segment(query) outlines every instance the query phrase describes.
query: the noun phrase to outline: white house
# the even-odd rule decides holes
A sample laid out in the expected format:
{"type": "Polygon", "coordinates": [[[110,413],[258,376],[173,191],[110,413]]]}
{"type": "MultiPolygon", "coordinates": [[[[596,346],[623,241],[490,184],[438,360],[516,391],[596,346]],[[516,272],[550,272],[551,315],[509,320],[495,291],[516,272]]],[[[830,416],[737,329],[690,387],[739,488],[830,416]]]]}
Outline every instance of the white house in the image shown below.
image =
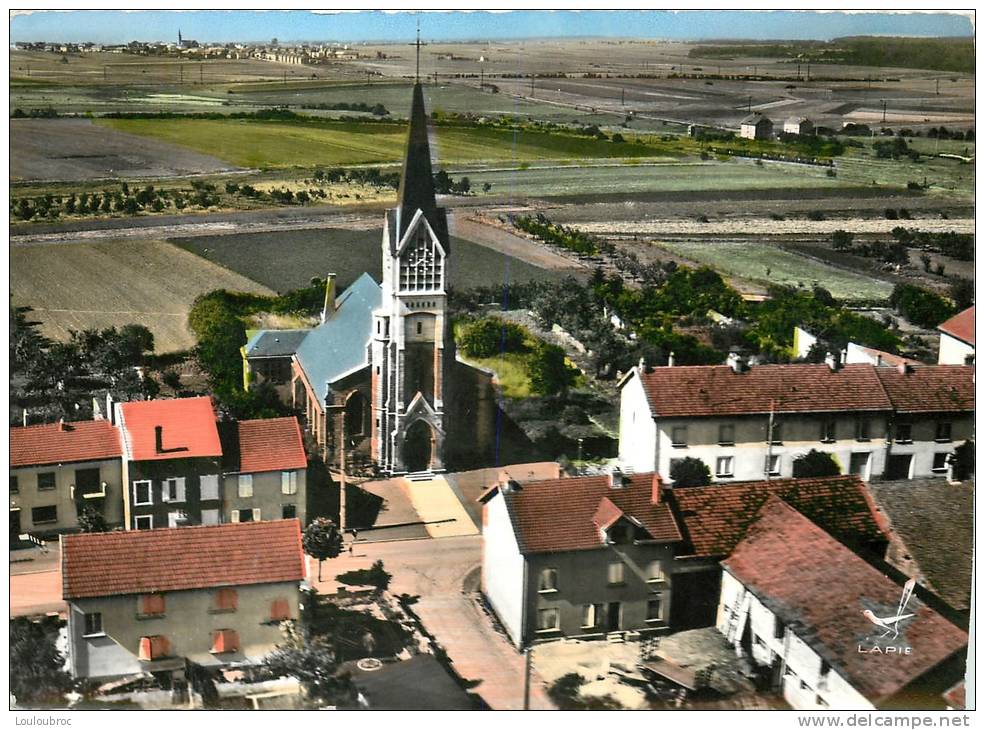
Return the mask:
{"type": "Polygon", "coordinates": [[[811,120],[805,117],[790,117],[783,123],[783,132],[787,134],[802,135],[813,135],[815,132],[815,125],[811,120]]]}
{"type": "Polygon", "coordinates": [[[975,307],[972,306],[944,322],[937,327],[940,332],[940,342],[938,364],[968,364],[974,362],[975,352],[975,307]]]}
{"type": "Polygon", "coordinates": [[[760,512],[759,518],[724,563],[717,627],[729,642],[759,666],[770,668],[774,686],[795,710],[944,709],[941,691],[963,677],[968,635],[913,596],[905,605],[906,618],[898,622],[899,634],[893,637],[864,614],[867,610],[878,619],[896,616],[903,589],[780,499],[771,496],[760,512]]]}
{"type": "Polygon", "coordinates": [[[773,124],[771,120],[758,113],[754,113],[741,120],[740,125],[740,137],[750,139],[766,140],[772,138],[773,134],[773,124]]]}

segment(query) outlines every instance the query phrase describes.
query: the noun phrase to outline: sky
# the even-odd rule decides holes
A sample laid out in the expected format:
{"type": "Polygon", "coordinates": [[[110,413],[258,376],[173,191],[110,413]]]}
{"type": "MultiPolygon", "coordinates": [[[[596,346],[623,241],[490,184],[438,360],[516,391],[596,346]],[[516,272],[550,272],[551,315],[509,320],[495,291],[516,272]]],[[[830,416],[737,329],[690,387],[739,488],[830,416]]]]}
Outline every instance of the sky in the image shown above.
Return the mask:
{"type": "MultiPolygon", "coordinates": [[[[767,11],[591,11],[515,11],[499,12],[427,12],[420,14],[424,40],[446,41],[573,37],[627,37],[676,40],[715,39],[828,39],[848,35],[973,36],[972,19],[966,15],[935,13],[767,11]]],[[[415,35],[417,13],[368,11],[328,13],[303,10],[273,11],[224,10],[186,11],[73,10],[69,11],[36,11],[10,18],[10,41],[43,41],[112,43],[176,40],[179,27],[184,38],[202,42],[269,41],[275,37],[280,42],[331,40],[347,42],[376,41],[408,41],[415,35]]]]}

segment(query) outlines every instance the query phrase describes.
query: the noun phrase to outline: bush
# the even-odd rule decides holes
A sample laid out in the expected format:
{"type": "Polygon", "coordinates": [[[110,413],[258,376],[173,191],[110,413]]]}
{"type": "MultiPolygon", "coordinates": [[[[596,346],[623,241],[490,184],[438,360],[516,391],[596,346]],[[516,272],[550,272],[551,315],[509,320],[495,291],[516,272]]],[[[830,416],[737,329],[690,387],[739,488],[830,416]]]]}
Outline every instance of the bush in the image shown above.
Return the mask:
{"type": "Polygon", "coordinates": [[[676,462],[671,468],[670,474],[674,487],[695,487],[706,486],[711,483],[711,474],[708,466],[700,459],[692,457],[686,457],[676,462]]]}
{"type": "Polygon", "coordinates": [[[950,301],[931,291],[909,284],[896,284],[890,298],[890,303],[900,315],[912,323],[927,329],[932,329],[955,313],[955,307],[950,301]]]}
{"type": "Polygon", "coordinates": [[[793,477],[798,478],[838,476],[841,472],[840,467],[834,457],[829,453],[812,449],[807,453],[795,458],[793,462],[793,477]]]}
{"type": "Polygon", "coordinates": [[[459,341],[459,345],[465,355],[480,358],[490,357],[507,352],[520,352],[526,349],[525,342],[528,333],[524,328],[517,324],[503,320],[497,317],[486,317],[470,323],[464,326],[459,341]]]}
{"type": "Polygon", "coordinates": [[[577,381],[577,370],[567,363],[564,350],[559,346],[542,342],[536,348],[528,365],[528,370],[532,387],[540,395],[553,395],[566,392],[577,381]]]}

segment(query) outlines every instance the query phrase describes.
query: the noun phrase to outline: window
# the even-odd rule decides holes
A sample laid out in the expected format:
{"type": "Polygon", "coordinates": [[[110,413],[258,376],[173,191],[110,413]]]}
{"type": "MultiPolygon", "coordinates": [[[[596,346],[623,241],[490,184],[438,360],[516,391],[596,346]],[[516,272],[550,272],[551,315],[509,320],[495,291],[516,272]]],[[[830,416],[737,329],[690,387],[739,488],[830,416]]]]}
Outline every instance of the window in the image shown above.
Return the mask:
{"type": "Polygon", "coordinates": [[[557,590],[558,579],[557,570],[556,568],[546,568],[541,570],[538,583],[538,592],[553,592],[557,590]]]}
{"type": "Polygon", "coordinates": [[[221,588],[214,593],[213,598],[213,604],[211,612],[215,613],[236,612],[238,605],[238,595],[236,590],[232,588],[221,588]]]}
{"type": "Polygon", "coordinates": [[[293,519],[297,517],[297,510],[296,505],[291,504],[287,504],[282,506],[282,519],[293,519]]]}
{"type": "Polygon", "coordinates": [[[261,520],[261,508],[246,508],[242,509],[233,510],[231,514],[232,522],[252,522],[261,520]]]}
{"type": "Polygon", "coordinates": [[[161,617],[165,614],[165,595],[160,593],[142,595],[138,599],[138,616],[142,618],[161,617]]]}
{"type": "Polygon", "coordinates": [[[136,506],[149,505],[153,504],[152,493],[152,484],[150,480],[133,481],[133,504],[136,506]]]}
{"type": "Polygon", "coordinates": [[[56,476],[55,472],[39,472],[37,476],[37,487],[39,491],[52,490],[56,489],[56,476]]]}
{"type": "Polygon", "coordinates": [[[270,617],[270,621],[281,621],[290,620],[291,617],[288,599],[284,598],[278,598],[271,602],[270,617]]]}
{"type": "Polygon", "coordinates": [[[662,594],[653,594],[647,601],[647,606],[646,621],[664,621],[664,602],[662,594]]]}
{"type": "Polygon", "coordinates": [[[238,633],[235,629],[219,629],[212,632],[212,644],[211,653],[228,653],[238,651],[240,647],[238,633]]]}
{"type": "Polygon", "coordinates": [[[171,502],[180,503],[185,501],[185,477],[177,477],[165,479],[162,486],[162,500],[165,502],[171,502]]]}
{"type": "Polygon", "coordinates": [[[57,507],[53,505],[49,506],[36,507],[32,509],[32,523],[35,525],[57,522],[57,507]]]}
{"type": "Polygon", "coordinates": [[[906,423],[898,423],[895,427],[896,437],[895,439],[897,443],[912,443],[912,424],[906,423]]]}
{"type": "Polygon", "coordinates": [[[293,495],[297,493],[297,471],[281,471],[281,486],[282,494],[287,495],[293,495]]]}
{"type": "Polygon", "coordinates": [[[14,475],[10,475],[10,494],[16,494],[19,492],[18,477],[14,475]]]}
{"type": "Polygon", "coordinates": [[[937,422],[935,430],[935,440],[939,442],[948,442],[952,440],[952,424],[949,422],[937,422]]]}
{"type": "Polygon", "coordinates": [[[608,565],[607,578],[607,583],[610,585],[620,585],[624,583],[624,564],[621,562],[613,562],[608,565]]]}
{"type": "Polygon", "coordinates": [[[721,445],[735,445],[734,435],[735,429],[733,424],[720,424],[719,429],[718,443],[721,445]]]}
{"type": "Polygon", "coordinates": [[[856,422],[856,441],[870,441],[870,424],[868,419],[858,419],[856,422]]]}
{"type": "Polygon", "coordinates": [[[200,486],[201,500],[219,500],[219,479],[218,475],[204,475],[200,477],[200,486]]]}
{"type": "Polygon", "coordinates": [[[538,609],[538,616],[537,631],[551,631],[558,630],[559,626],[559,612],[557,608],[538,609]]]}
{"type": "Polygon", "coordinates": [[[238,498],[251,498],[253,495],[253,479],[252,474],[240,474],[238,478],[238,498]]]}
{"type": "Polygon", "coordinates": [[[766,468],[766,473],[771,476],[779,475],[781,471],[781,455],[770,455],[767,457],[766,468]]]}
{"type": "Polygon", "coordinates": [[[602,604],[586,604],[582,606],[582,628],[594,628],[598,626],[599,620],[602,609],[602,604]]]}
{"type": "Polygon", "coordinates": [[[734,458],[731,456],[725,456],[716,458],[716,477],[733,477],[733,468],[734,458]]]}
{"type": "Polygon", "coordinates": [[[938,452],[933,454],[933,459],[932,472],[946,472],[948,468],[948,458],[951,454],[948,452],[938,452]]]}
{"type": "Polygon", "coordinates": [[[134,521],[134,528],[140,530],[144,530],[153,529],[153,517],[150,515],[141,515],[139,516],[135,516],[134,521]]]}
{"type": "Polygon", "coordinates": [[[837,436],[836,421],[832,419],[822,421],[820,431],[820,441],[824,443],[830,443],[837,440],[837,436]]]}
{"type": "Polygon", "coordinates": [[[77,493],[83,496],[105,496],[105,488],[100,479],[100,471],[97,467],[96,468],[80,469],[75,470],[75,488],[77,493]]]}
{"type": "Polygon", "coordinates": [[[672,428],[672,446],[677,447],[687,447],[687,426],[677,426],[672,428]]]}
{"type": "Polygon", "coordinates": [[[772,433],[772,438],[770,440],[769,427],[769,423],[767,426],[768,429],[767,440],[774,444],[781,444],[783,440],[782,423],[776,420],[773,421],[771,435],[772,433]]]}
{"type": "Polygon", "coordinates": [[[83,618],[84,620],[83,637],[100,636],[104,635],[102,619],[102,614],[98,612],[92,613],[85,613],[83,618]]]}
{"type": "Polygon", "coordinates": [[[150,636],[141,637],[139,644],[139,659],[142,661],[151,661],[169,656],[170,650],[170,643],[166,637],[158,635],[150,636]]]}
{"type": "Polygon", "coordinates": [[[421,333],[422,335],[422,322],[418,321],[416,324],[416,334],[420,335],[421,333]]]}
{"type": "Polygon", "coordinates": [[[647,582],[664,582],[666,578],[661,561],[655,560],[649,563],[647,567],[647,582]]]}

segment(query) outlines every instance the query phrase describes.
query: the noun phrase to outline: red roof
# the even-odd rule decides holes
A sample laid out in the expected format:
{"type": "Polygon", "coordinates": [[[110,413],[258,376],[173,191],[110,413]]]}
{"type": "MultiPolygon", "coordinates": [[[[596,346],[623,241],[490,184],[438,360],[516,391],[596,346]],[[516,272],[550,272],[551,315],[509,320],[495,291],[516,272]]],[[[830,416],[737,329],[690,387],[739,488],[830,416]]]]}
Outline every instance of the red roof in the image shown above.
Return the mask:
{"type": "Polygon", "coordinates": [[[304,577],[300,524],[296,519],[203,526],[67,535],[62,537],[62,566],[63,598],[70,599],[116,595],[148,593],[230,586],[301,581],[304,577]]]}
{"type": "Polygon", "coordinates": [[[972,346],[975,346],[975,306],[972,306],[967,309],[950,318],[938,326],[939,330],[972,346]]]}
{"type": "Polygon", "coordinates": [[[780,500],[772,497],[761,509],[760,518],[722,566],[741,583],[852,686],[874,704],[889,698],[967,645],[967,635],[914,597],[909,602],[907,612],[917,616],[901,624],[900,641],[912,647],[912,653],[888,656],[858,652],[859,645],[870,649],[881,631],[862,614],[867,609],[879,617],[895,615],[903,589],[845,547],[804,516],[780,500]]]}
{"type": "Polygon", "coordinates": [[[878,376],[896,411],[902,413],[963,412],[973,411],[975,402],[974,365],[924,365],[907,368],[905,373],[895,368],[878,368],[878,376]]]}
{"type": "Polygon", "coordinates": [[[221,456],[222,452],[213,404],[209,396],[202,397],[127,402],[120,405],[128,458],[133,461],[138,461],[221,456]],[[157,449],[156,430],[158,426],[162,427],[161,450],[157,449]]]}
{"type": "Polygon", "coordinates": [[[622,515],[637,522],[656,540],[666,542],[680,542],[681,536],[671,511],[665,503],[652,504],[653,473],[625,475],[626,484],[619,488],[610,487],[608,475],[555,479],[523,483],[519,491],[505,492],[504,497],[521,553],[528,554],[601,548],[604,544],[598,523],[600,519],[610,525],[622,515]]]}
{"type": "Polygon", "coordinates": [[[15,467],[121,458],[122,450],[119,431],[106,420],[60,423],[10,428],[10,466],[15,467]]]}
{"type": "Polygon", "coordinates": [[[238,472],[257,472],[302,469],[307,467],[307,459],[297,418],[290,417],[241,421],[237,423],[237,434],[239,458],[238,472]]]}
{"type": "Polygon", "coordinates": [[[802,412],[889,411],[891,405],[871,365],[863,364],[850,364],[833,371],[825,364],[783,364],[779,365],[755,365],[738,374],[727,365],[658,367],[640,375],[653,417],[700,416],[718,416],[769,413],[772,403],[776,413],[802,412]]]}
{"type": "Polygon", "coordinates": [[[834,477],[789,479],[718,484],[708,486],[672,489],[670,498],[693,554],[700,557],[719,557],[728,555],[757,519],[763,506],[772,495],[784,500],[838,539],[848,543],[863,543],[881,542],[887,539],[877,521],[875,508],[863,483],[856,475],[834,477]]]}

